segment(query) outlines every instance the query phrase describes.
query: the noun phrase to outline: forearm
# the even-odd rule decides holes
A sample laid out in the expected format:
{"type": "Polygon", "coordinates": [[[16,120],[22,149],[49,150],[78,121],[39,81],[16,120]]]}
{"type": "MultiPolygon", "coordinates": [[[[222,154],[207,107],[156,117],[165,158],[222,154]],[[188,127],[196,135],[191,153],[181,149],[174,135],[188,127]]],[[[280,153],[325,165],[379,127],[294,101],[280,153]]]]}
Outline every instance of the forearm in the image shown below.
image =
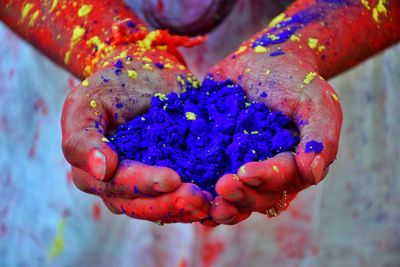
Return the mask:
{"type": "Polygon", "coordinates": [[[0,11],[1,20],[40,51],[79,78],[83,79],[99,69],[115,63],[119,59],[125,62],[133,59],[142,62],[145,68],[152,69],[156,63],[171,69],[182,67],[183,60],[175,47],[180,45],[188,47],[195,45],[203,40],[203,38],[192,38],[172,36],[165,31],[149,32],[142,22],[120,1],[79,0],[75,1],[57,0],[49,1],[33,0],[28,2],[20,0],[0,0],[0,5],[4,7],[0,11]]]}
{"type": "Polygon", "coordinates": [[[271,56],[282,57],[286,54],[297,55],[303,62],[307,62],[321,75],[325,78],[330,78],[342,72],[395,43],[400,40],[400,1],[392,0],[334,0],[330,1],[316,0],[300,0],[291,5],[285,12],[273,20],[267,28],[256,35],[243,46],[259,53],[267,53],[271,56]]]}

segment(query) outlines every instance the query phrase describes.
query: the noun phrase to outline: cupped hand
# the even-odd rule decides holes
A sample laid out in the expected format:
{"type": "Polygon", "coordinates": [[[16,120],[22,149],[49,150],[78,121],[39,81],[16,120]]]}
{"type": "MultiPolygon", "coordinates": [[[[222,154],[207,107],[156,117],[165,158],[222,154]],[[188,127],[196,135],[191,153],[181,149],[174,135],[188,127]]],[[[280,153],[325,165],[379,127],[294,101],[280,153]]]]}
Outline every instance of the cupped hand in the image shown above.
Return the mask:
{"type": "Polygon", "coordinates": [[[106,136],[113,132],[117,126],[146,111],[149,107],[151,97],[156,93],[167,93],[171,91],[180,91],[180,86],[177,81],[178,76],[187,77],[188,71],[173,69],[157,69],[154,65],[152,70],[144,69],[142,62],[133,61],[128,65],[115,61],[107,68],[99,70],[72,90],[65,102],[62,115],[63,151],[67,160],[72,166],[72,172],[73,180],[77,187],[85,192],[98,195],[111,211],[118,214],[122,213],[135,218],[166,223],[181,222],[194,222],[208,217],[209,211],[210,194],[201,190],[194,184],[182,183],[178,174],[169,168],[148,166],[131,160],[118,161],[118,155],[109,144],[106,136]]]}
{"type": "Polygon", "coordinates": [[[212,72],[216,80],[230,79],[242,86],[251,101],[263,102],[272,109],[278,110],[292,118],[298,127],[301,139],[295,153],[287,152],[281,153],[270,159],[259,162],[250,162],[239,168],[236,174],[227,174],[220,178],[216,185],[216,190],[219,196],[215,200],[211,210],[212,217],[215,222],[225,224],[235,224],[247,218],[253,212],[263,213],[272,217],[278,215],[301,190],[318,183],[326,176],[329,166],[335,159],[337,153],[342,119],[341,107],[337,96],[331,86],[323,79],[306,59],[289,53],[278,56],[271,56],[267,53],[256,53],[250,48],[244,52],[233,54],[225,59],[213,68],[212,72]]]}

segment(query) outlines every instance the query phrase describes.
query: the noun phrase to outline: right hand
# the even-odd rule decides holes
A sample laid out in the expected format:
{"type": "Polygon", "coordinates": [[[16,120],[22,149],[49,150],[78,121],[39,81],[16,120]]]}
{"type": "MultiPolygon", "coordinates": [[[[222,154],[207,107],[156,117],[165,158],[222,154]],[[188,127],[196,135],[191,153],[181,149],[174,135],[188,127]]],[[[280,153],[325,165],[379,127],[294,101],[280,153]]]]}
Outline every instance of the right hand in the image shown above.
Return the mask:
{"type": "Polygon", "coordinates": [[[119,214],[123,213],[134,218],[166,223],[181,222],[188,223],[208,218],[211,197],[210,193],[202,191],[198,186],[188,183],[182,183],[178,173],[166,167],[154,167],[130,160],[119,162],[117,153],[107,144],[106,135],[111,133],[119,125],[146,111],[149,107],[150,99],[156,92],[165,93],[181,90],[176,80],[178,75],[187,76],[188,71],[166,69],[160,70],[155,67],[151,70],[144,70],[140,62],[133,63],[125,66],[117,76],[114,68],[110,68],[99,70],[87,79],[89,83],[88,87],[80,84],[71,91],[64,104],[62,116],[63,151],[67,160],[72,166],[72,175],[75,185],[84,192],[97,195],[102,198],[106,206],[114,213],[119,214]],[[133,70],[134,67],[137,73],[137,79],[128,76],[128,69],[133,70]]]}

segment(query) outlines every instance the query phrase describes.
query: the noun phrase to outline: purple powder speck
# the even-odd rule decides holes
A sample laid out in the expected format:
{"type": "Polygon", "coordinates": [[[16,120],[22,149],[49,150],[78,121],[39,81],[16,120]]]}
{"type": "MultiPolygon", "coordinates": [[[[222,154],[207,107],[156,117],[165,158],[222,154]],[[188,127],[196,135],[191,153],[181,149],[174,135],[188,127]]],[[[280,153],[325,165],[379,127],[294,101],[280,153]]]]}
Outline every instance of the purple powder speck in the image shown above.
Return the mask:
{"type": "Polygon", "coordinates": [[[265,92],[264,92],[260,94],[260,97],[264,98],[267,97],[267,93],[265,92]]]}
{"type": "Polygon", "coordinates": [[[217,82],[211,76],[207,76],[199,90],[189,86],[184,93],[178,94],[174,92],[169,93],[166,98],[152,97],[149,111],[119,126],[115,134],[109,137],[110,146],[114,146],[119,156],[120,160],[129,159],[141,162],[148,165],[169,167],[177,172],[184,182],[193,182],[203,189],[216,195],[214,186],[219,177],[227,173],[236,173],[237,169],[247,162],[265,160],[279,153],[286,151],[294,151],[299,140],[297,128],[290,118],[277,111],[271,111],[264,104],[253,102],[247,106],[243,88],[229,80],[217,82]]]}
{"type": "Polygon", "coordinates": [[[118,103],[115,105],[117,109],[119,109],[123,107],[123,104],[122,103],[118,103]]]}
{"type": "Polygon", "coordinates": [[[160,63],[156,62],[155,65],[157,68],[162,69],[164,68],[164,65],[160,63]]]}
{"type": "Polygon", "coordinates": [[[305,146],[305,152],[308,153],[312,152],[319,153],[323,151],[323,143],[313,140],[308,142],[307,142],[305,146]]]}
{"type": "Polygon", "coordinates": [[[116,68],[121,69],[123,68],[123,64],[121,60],[117,60],[114,65],[116,68]]]}
{"type": "Polygon", "coordinates": [[[275,51],[271,53],[270,54],[271,57],[277,56],[285,54],[286,53],[282,50],[278,50],[276,51],[275,51]]]}
{"type": "Polygon", "coordinates": [[[135,28],[135,24],[131,21],[128,21],[127,24],[127,26],[131,28],[135,28]]]}

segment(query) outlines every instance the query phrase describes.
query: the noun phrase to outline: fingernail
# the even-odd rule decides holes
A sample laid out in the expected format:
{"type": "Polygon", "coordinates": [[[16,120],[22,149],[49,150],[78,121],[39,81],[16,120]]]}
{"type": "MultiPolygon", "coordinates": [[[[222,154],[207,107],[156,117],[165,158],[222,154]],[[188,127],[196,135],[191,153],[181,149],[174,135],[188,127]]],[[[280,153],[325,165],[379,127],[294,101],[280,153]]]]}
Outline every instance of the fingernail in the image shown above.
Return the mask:
{"type": "Polygon", "coordinates": [[[250,178],[246,179],[242,179],[243,182],[251,186],[259,186],[261,184],[261,180],[257,178],[250,178]]]}
{"type": "Polygon", "coordinates": [[[324,158],[322,156],[318,155],[316,155],[311,165],[311,169],[313,176],[315,185],[316,184],[317,184],[324,178],[325,162],[324,158]]]}
{"type": "Polygon", "coordinates": [[[227,224],[231,222],[232,222],[235,217],[236,216],[232,216],[225,219],[222,219],[218,220],[218,222],[223,224],[227,224]]]}
{"type": "Polygon", "coordinates": [[[106,170],[106,159],[105,155],[101,152],[99,150],[95,149],[94,154],[93,152],[92,160],[90,164],[91,172],[92,174],[97,180],[102,181],[103,181],[105,176],[106,170]]]}
{"type": "Polygon", "coordinates": [[[235,190],[235,191],[224,194],[222,197],[229,200],[241,200],[244,196],[243,192],[239,189],[240,190],[235,190]]]}
{"type": "Polygon", "coordinates": [[[245,165],[244,165],[240,167],[238,173],[239,176],[244,176],[246,173],[246,169],[245,165]]]}

